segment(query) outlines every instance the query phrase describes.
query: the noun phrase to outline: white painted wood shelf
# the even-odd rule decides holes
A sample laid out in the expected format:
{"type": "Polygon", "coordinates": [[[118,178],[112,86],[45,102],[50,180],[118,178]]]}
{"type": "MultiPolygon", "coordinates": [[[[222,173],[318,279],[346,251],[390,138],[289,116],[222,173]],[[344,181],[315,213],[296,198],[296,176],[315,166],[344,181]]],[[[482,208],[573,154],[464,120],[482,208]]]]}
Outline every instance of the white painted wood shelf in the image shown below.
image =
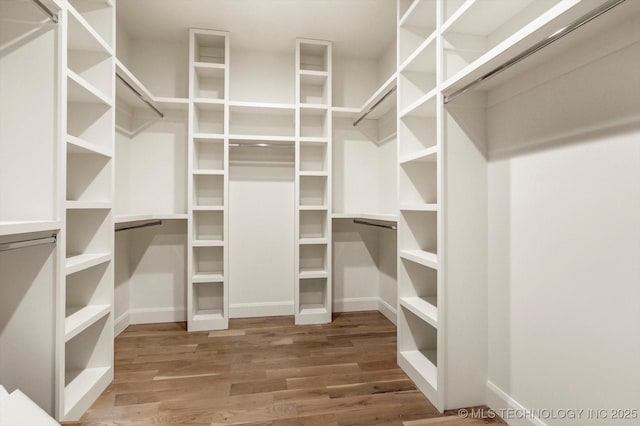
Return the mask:
{"type": "Polygon", "coordinates": [[[438,327],[437,297],[401,297],[399,300],[401,306],[407,309],[424,321],[436,328],[438,327]]]}
{"type": "Polygon", "coordinates": [[[91,305],[80,307],[66,307],[65,324],[65,338],[67,342],[82,332],[106,315],[110,313],[111,309],[111,305],[106,304],[102,305],[91,305]]]}
{"type": "Polygon", "coordinates": [[[15,235],[40,232],[57,232],[61,227],[61,221],[44,220],[42,221],[0,221],[0,236],[15,235]]]}
{"type": "Polygon", "coordinates": [[[109,261],[113,258],[110,253],[88,253],[86,254],[81,254],[67,257],[65,271],[67,275],[68,275],[96,266],[109,261]]]}
{"type": "Polygon", "coordinates": [[[427,267],[438,270],[438,259],[436,254],[432,253],[422,250],[400,250],[400,257],[427,267]]]}

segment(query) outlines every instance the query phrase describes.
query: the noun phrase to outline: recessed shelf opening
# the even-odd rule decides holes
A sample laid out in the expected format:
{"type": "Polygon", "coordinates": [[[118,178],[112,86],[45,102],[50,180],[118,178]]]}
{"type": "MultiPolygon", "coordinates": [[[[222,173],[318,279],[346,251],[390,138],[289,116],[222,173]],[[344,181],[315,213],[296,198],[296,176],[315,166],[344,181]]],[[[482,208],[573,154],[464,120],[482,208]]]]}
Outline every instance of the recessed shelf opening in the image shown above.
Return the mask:
{"type": "Polygon", "coordinates": [[[224,154],[224,139],[196,139],[194,141],[194,169],[211,171],[216,170],[224,170],[225,161],[224,154]]]}
{"type": "Polygon", "coordinates": [[[323,311],[327,311],[327,279],[321,278],[311,279],[300,280],[299,299],[299,313],[302,314],[323,311]]]}
{"type": "Polygon", "coordinates": [[[324,71],[328,71],[328,46],[325,44],[319,44],[300,42],[300,63],[299,65],[301,70],[324,71]]]}
{"type": "Polygon", "coordinates": [[[224,106],[220,103],[213,103],[198,102],[194,103],[193,131],[197,133],[224,134],[224,106]]]}
{"type": "Polygon", "coordinates": [[[240,107],[232,106],[230,109],[230,134],[237,135],[272,136],[293,137],[295,134],[295,110],[286,108],[258,108],[240,107]]]}
{"type": "Polygon", "coordinates": [[[311,272],[326,271],[327,261],[327,245],[301,245],[299,251],[300,260],[299,258],[300,270],[302,272],[311,272]]]}
{"type": "Polygon", "coordinates": [[[194,206],[203,207],[220,206],[224,206],[224,177],[220,175],[197,175],[193,177],[193,202],[194,206]]]}
{"type": "Polygon", "coordinates": [[[196,65],[194,69],[193,94],[195,98],[210,99],[224,99],[225,95],[225,69],[221,67],[200,66],[196,65]]]}
{"type": "Polygon", "coordinates": [[[193,313],[194,317],[200,317],[200,319],[204,319],[204,317],[213,318],[220,318],[224,317],[224,287],[222,282],[215,283],[197,283],[193,284],[193,313]]]}
{"type": "Polygon", "coordinates": [[[220,211],[193,211],[193,233],[194,231],[193,240],[220,241],[224,240],[224,212],[220,211]]]}
{"type": "Polygon", "coordinates": [[[327,137],[329,132],[328,113],[328,109],[302,108],[300,110],[300,137],[327,137]]]}
{"type": "Polygon", "coordinates": [[[299,237],[300,239],[315,238],[328,238],[327,233],[327,228],[328,220],[326,211],[300,211],[299,237]]]}
{"type": "Polygon", "coordinates": [[[194,54],[194,58],[195,62],[219,64],[225,64],[225,54],[226,38],[224,35],[220,35],[200,33],[195,33],[194,54]]]}
{"type": "Polygon", "coordinates": [[[300,206],[311,205],[315,206],[324,205],[327,203],[327,177],[319,176],[300,176],[300,206]]]}
{"type": "Polygon", "coordinates": [[[223,258],[224,254],[223,247],[193,247],[193,272],[197,275],[213,275],[224,276],[224,265],[223,258]]]}
{"type": "Polygon", "coordinates": [[[93,103],[67,102],[67,130],[68,134],[75,137],[103,148],[111,149],[111,141],[114,130],[112,119],[113,117],[113,109],[105,104],[93,103]]]}
{"type": "Polygon", "coordinates": [[[66,254],[67,258],[83,254],[88,254],[109,253],[111,250],[111,241],[113,229],[109,218],[110,210],[68,210],[66,217],[66,227],[67,231],[66,246],[66,254]]]}
{"type": "Polygon", "coordinates": [[[400,187],[404,189],[400,193],[400,205],[423,204],[437,204],[437,162],[409,162],[400,165],[400,187]]]}
{"type": "Polygon", "coordinates": [[[99,201],[108,202],[111,198],[111,175],[110,158],[96,154],[67,154],[67,193],[66,197],[67,201],[99,201]]]}
{"type": "Polygon", "coordinates": [[[327,171],[327,143],[309,143],[301,142],[300,147],[300,171],[327,171]]]}
{"type": "Polygon", "coordinates": [[[410,211],[402,211],[399,218],[401,234],[400,232],[401,247],[406,250],[421,250],[437,254],[437,214],[434,212],[410,211]]]}

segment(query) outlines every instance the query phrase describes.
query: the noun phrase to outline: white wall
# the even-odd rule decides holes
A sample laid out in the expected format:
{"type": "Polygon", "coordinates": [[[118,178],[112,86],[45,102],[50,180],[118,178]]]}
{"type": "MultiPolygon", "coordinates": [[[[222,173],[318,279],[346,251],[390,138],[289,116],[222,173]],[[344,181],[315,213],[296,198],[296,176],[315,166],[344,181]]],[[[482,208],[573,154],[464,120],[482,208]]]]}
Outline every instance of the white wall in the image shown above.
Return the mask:
{"type": "Polygon", "coordinates": [[[333,106],[356,107],[361,107],[366,100],[370,97],[379,85],[376,60],[357,59],[341,57],[334,57],[332,65],[332,96],[333,106]]]}
{"type": "Polygon", "coordinates": [[[140,80],[155,97],[173,97],[188,98],[188,53],[187,34],[185,33],[185,43],[178,43],[132,39],[130,47],[130,64],[129,68],[140,80]]]}
{"type": "Polygon", "coordinates": [[[115,233],[115,238],[114,287],[114,329],[116,335],[123,331],[130,322],[129,314],[130,306],[130,282],[131,278],[130,259],[130,232],[125,231],[115,233]]]}
{"type": "Polygon", "coordinates": [[[292,54],[276,52],[240,49],[232,49],[230,61],[230,100],[235,101],[256,102],[295,103],[295,45],[292,44],[292,54]]]}
{"type": "MultiPolygon", "coordinates": [[[[640,297],[640,101],[640,20],[636,18],[634,23],[613,28],[493,95],[489,116],[490,161],[489,166],[489,382],[488,402],[495,407],[505,406],[507,395],[526,408],[637,408],[640,391],[640,310],[636,304],[640,297]]],[[[558,420],[544,420],[549,424],[565,423],[558,420]]]]}

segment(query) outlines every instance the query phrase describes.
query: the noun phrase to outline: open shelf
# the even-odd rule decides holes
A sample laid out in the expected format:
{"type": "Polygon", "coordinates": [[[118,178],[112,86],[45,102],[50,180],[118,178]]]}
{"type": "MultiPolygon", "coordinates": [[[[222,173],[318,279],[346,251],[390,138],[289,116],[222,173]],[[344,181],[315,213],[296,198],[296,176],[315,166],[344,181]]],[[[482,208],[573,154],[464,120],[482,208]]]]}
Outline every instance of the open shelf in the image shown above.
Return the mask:
{"type": "Polygon", "coordinates": [[[224,176],[218,175],[193,175],[193,205],[197,207],[217,207],[224,206],[224,176]]]}
{"type": "Polygon", "coordinates": [[[399,201],[400,205],[415,204],[438,204],[437,193],[437,162],[409,162],[400,164],[399,171],[399,178],[400,188],[399,201]]]}
{"type": "Polygon", "coordinates": [[[328,278],[328,274],[326,270],[309,268],[303,268],[299,273],[299,277],[301,280],[306,279],[328,278]]]}
{"type": "Polygon", "coordinates": [[[327,322],[330,316],[330,312],[328,296],[327,281],[326,277],[300,280],[299,285],[299,305],[295,323],[302,324],[306,324],[322,322],[327,322]]]}
{"type": "Polygon", "coordinates": [[[102,104],[106,106],[112,106],[112,100],[105,94],[99,90],[86,80],[69,68],[67,71],[67,98],[68,102],[71,102],[83,104],[96,104],[94,103],[102,104]]]}
{"type": "Polygon", "coordinates": [[[308,40],[299,40],[300,48],[300,57],[298,66],[300,70],[313,71],[319,71],[324,72],[328,71],[329,57],[329,45],[325,42],[315,42],[308,40]]]}
{"type": "Polygon", "coordinates": [[[324,239],[326,243],[328,237],[327,233],[328,225],[327,211],[300,211],[299,236],[300,240],[307,240],[324,239]]]}
{"type": "Polygon", "coordinates": [[[111,255],[108,253],[94,253],[90,254],[84,254],[72,256],[66,258],[65,267],[65,273],[68,275],[93,267],[109,261],[111,260],[111,255]]]}
{"type": "Polygon", "coordinates": [[[425,392],[424,385],[427,384],[436,391],[438,385],[437,375],[437,337],[438,333],[437,329],[430,324],[414,314],[411,310],[401,309],[398,313],[399,330],[398,343],[398,362],[400,365],[421,390],[425,392]]]}
{"type": "Polygon", "coordinates": [[[194,154],[193,165],[194,169],[201,170],[215,170],[220,171],[224,170],[225,162],[224,139],[204,139],[194,138],[193,143],[193,156],[194,154]]]}
{"type": "Polygon", "coordinates": [[[328,72],[324,71],[301,70],[299,71],[300,85],[300,95],[299,102],[305,104],[315,104],[328,105],[328,90],[329,86],[328,81],[328,72]]]}
{"type": "Polygon", "coordinates": [[[307,176],[301,175],[300,177],[299,206],[310,206],[325,205],[327,202],[327,176],[307,176]]]}
{"type": "Polygon", "coordinates": [[[400,98],[401,102],[399,107],[400,111],[404,111],[413,104],[435,89],[437,81],[436,78],[436,39],[433,37],[426,40],[417,51],[413,53],[401,67],[399,75],[400,98]]]}
{"type": "Polygon", "coordinates": [[[398,27],[398,33],[400,41],[400,49],[399,53],[400,63],[402,63],[428,38],[434,34],[436,28],[437,6],[437,0],[415,0],[400,19],[398,27]]]}
{"type": "Polygon", "coordinates": [[[197,283],[220,283],[224,282],[224,276],[221,274],[214,274],[198,273],[193,275],[192,281],[194,284],[197,283]]]}
{"type": "Polygon", "coordinates": [[[328,119],[328,108],[320,106],[307,104],[307,105],[300,105],[300,137],[305,138],[326,138],[329,136],[331,124],[328,119]]]}
{"type": "Polygon", "coordinates": [[[437,213],[433,211],[417,211],[403,210],[399,217],[400,229],[399,240],[399,244],[403,249],[412,250],[419,250],[437,254],[437,213]]]}
{"type": "Polygon", "coordinates": [[[108,148],[100,146],[90,142],[85,141],[81,139],[70,135],[66,135],[67,145],[67,154],[94,154],[103,156],[109,158],[113,156],[112,150],[108,148]]]}
{"type": "Polygon", "coordinates": [[[61,222],[45,220],[41,221],[6,221],[0,220],[0,236],[14,235],[30,233],[51,231],[52,233],[58,231],[61,226],[61,222]]]}
{"type": "Polygon", "coordinates": [[[438,262],[437,255],[423,250],[401,250],[399,253],[400,257],[418,264],[434,269],[438,269],[438,262]]]}
{"type": "MultiPolygon", "coordinates": [[[[70,74],[70,78],[77,85],[83,86],[84,90],[96,94],[104,102],[108,104],[110,99],[113,87],[113,77],[112,58],[109,53],[102,51],[97,52],[82,50],[76,50],[70,46],[67,50],[67,65],[72,74],[70,74]]],[[[79,96],[72,92],[70,96],[79,96]]]]}
{"type": "Polygon", "coordinates": [[[400,164],[403,164],[411,162],[436,162],[439,149],[436,145],[430,147],[418,150],[411,153],[405,155],[400,158],[400,164]]]}
{"type": "Polygon", "coordinates": [[[223,247],[193,247],[193,270],[194,276],[200,275],[213,276],[224,276],[224,264],[223,257],[224,259],[223,247]]]}
{"type": "Polygon", "coordinates": [[[193,130],[195,134],[201,133],[212,134],[224,134],[224,101],[210,100],[194,99],[193,112],[193,130]]]}
{"type": "Polygon", "coordinates": [[[317,245],[301,245],[299,249],[299,255],[300,275],[304,272],[315,273],[323,271],[327,272],[327,258],[328,254],[326,245],[317,245]]]}
{"type": "Polygon", "coordinates": [[[438,324],[437,307],[437,297],[401,297],[399,301],[401,306],[407,309],[424,321],[437,328],[438,324]]]}
{"type": "Polygon", "coordinates": [[[111,309],[111,305],[87,305],[89,306],[75,307],[67,307],[65,317],[65,337],[66,341],[71,339],[92,325],[101,318],[109,313],[111,309]]]}
{"type": "Polygon", "coordinates": [[[232,102],[230,105],[230,133],[237,135],[248,135],[282,137],[295,137],[295,106],[287,104],[270,104],[260,103],[232,102]]]}
{"type": "Polygon", "coordinates": [[[83,202],[87,208],[91,203],[103,203],[102,208],[109,208],[111,197],[112,174],[110,162],[112,158],[96,154],[78,154],[68,153],[67,158],[67,181],[66,196],[67,202],[78,202],[77,206],[81,206],[83,202]]]}
{"type": "Polygon", "coordinates": [[[435,391],[437,388],[437,368],[436,364],[437,352],[434,348],[430,350],[409,350],[399,352],[399,364],[414,382],[418,382],[417,377],[424,379],[435,391]]]}
{"type": "Polygon", "coordinates": [[[111,8],[95,8],[97,13],[91,13],[87,6],[96,2],[85,0],[73,0],[68,2],[68,39],[67,43],[68,47],[77,50],[107,53],[110,57],[113,50],[111,46],[111,30],[108,25],[93,25],[100,21],[104,21],[105,16],[113,13],[111,8]]]}
{"type": "Polygon", "coordinates": [[[193,34],[194,37],[193,50],[194,63],[220,64],[225,64],[226,60],[225,56],[226,50],[226,44],[227,38],[225,33],[212,31],[195,30],[193,34]]]}
{"type": "Polygon", "coordinates": [[[195,98],[210,99],[225,99],[225,73],[226,67],[221,64],[194,63],[193,88],[193,95],[195,98]]]}
{"type": "Polygon", "coordinates": [[[224,238],[224,212],[220,211],[193,211],[193,241],[218,241],[222,242],[224,238]]]}
{"type": "MultiPolygon", "coordinates": [[[[77,268],[80,260],[84,261],[79,265],[84,265],[90,258],[85,257],[79,258],[75,256],[86,255],[98,255],[102,256],[111,251],[113,226],[110,219],[110,210],[69,210],[67,213],[67,242],[66,255],[67,259],[77,258],[70,262],[77,268]]],[[[68,259],[67,264],[67,271],[70,268],[68,259]]]]}
{"type": "MultiPolygon", "coordinates": [[[[146,100],[152,104],[155,108],[160,109],[160,105],[157,104],[155,98],[142,82],[123,64],[117,59],[115,61],[117,75],[118,75],[125,80],[127,84],[134,88],[137,92],[143,95],[146,100]]],[[[117,101],[132,108],[146,107],[146,105],[138,95],[137,95],[119,79],[117,79],[116,90],[116,95],[117,101]]]]}
{"type": "Polygon", "coordinates": [[[83,401],[96,398],[108,385],[111,382],[113,373],[111,367],[107,366],[101,367],[90,367],[79,370],[72,370],[66,371],[66,375],[72,379],[68,381],[65,387],[65,408],[66,416],[70,418],[81,416],[93,401],[82,404],[83,401]],[[88,395],[91,396],[95,395],[95,398],[87,398],[88,395]],[[71,413],[78,412],[77,416],[71,413]]]}

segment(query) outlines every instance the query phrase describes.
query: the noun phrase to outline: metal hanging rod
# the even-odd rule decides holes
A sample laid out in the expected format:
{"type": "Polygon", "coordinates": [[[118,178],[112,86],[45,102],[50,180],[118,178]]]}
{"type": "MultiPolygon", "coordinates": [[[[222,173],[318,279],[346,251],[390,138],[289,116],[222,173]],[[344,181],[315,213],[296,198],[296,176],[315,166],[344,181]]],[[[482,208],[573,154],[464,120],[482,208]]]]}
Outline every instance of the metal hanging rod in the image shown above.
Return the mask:
{"type": "Polygon", "coordinates": [[[444,104],[447,104],[459,96],[465,93],[475,86],[492,78],[520,62],[558,40],[603,14],[624,2],[626,0],[610,0],[579,18],[536,44],[475,80],[449,95],[444,97],[444,104]]]}
{"type": "Polygon", "coordinates": [[[377,102],[372,105],[370,109],[357,119],[353,124],[354,128],[356,126],[372,112],[388,97],[394,92],[397,90],[397,84],[384,94],[377,102]]]}
{"type": "Polygon", "coordinates": [[[249,144],[229,143],[229,147],[238,147],[261,148],[273,148],[286,149],[290,149],[294,148],[294,144],[281,144],[259,143],[253,143],[249,144]]]}
{"type": "Polygon", "coordinates": [[[0,244],[0,252],[5,251],[24,248],[42,245],[49,244],[56,244],[57,240],[56,234],[52,236],[26,240],[23,240],[0,244]]]}
{"type": "Polygon", "coordinates": [[[116,228],[114,232],[119,232],[121,231],[135,229],[149,227],[153,226],[162,225],[162,220],[155,220],[157,221],[148,222],[136,225],[125,226],[116,228]]]}
{"type": "Polygon", "coordinates": [[[33,3],[54,23],[58,23],[59,21],[58,15],[55,13],[39,0],[32,0],[33,3]]]}
{"type": "Polygon", "coordinates": [[[136,94],[137,97],[147,105],[162,118],[164,118],[164,113],[157,108],[142,94],[125,79],[118,73],[116,71],[116,77],[128,87],[132,91],[136,94]]]}
{"type": "Polygon", "coordinates": [[[353,223],[358,224],[366,225],[384,228],[387,229],[396,230],[398,226],[390,224],[389,225],[372,222],[367,220],[357,219],[353,219],[353,223]]]}

